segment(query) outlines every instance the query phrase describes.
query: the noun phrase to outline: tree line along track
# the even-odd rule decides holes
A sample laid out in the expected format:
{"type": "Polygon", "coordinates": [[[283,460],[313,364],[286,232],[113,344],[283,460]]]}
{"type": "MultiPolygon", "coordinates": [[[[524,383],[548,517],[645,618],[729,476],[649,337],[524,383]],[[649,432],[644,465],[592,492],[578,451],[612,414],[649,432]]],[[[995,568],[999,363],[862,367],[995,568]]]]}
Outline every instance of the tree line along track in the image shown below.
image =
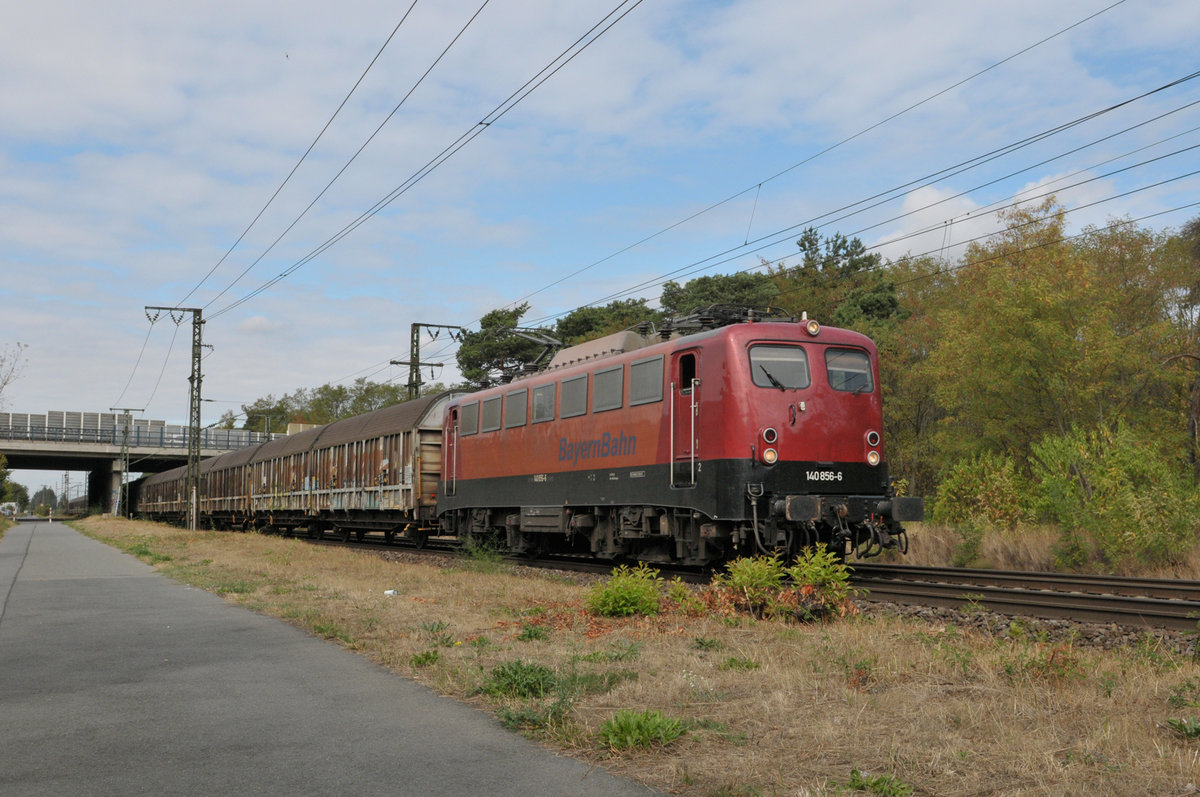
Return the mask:
{"type": "Polygon", "coordinates": [[[1104,576],[870,564],[853,566],[852,585],[867,591],[866,600],[944,607],[961,610],[977,610],[1032,617],[1189,631],[1200,629],[1200,582],[1104,576]]]}

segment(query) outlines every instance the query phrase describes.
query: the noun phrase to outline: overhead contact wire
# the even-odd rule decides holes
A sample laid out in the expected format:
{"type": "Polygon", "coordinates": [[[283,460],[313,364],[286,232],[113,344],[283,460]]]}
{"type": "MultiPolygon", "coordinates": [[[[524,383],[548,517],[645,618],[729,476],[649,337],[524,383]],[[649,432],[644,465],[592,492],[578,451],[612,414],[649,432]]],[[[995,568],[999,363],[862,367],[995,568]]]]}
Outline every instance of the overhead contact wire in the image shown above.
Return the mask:
{"type": "Polygon", "coordinates": [[[360,85],[411,13],[418,1],[414,0],[408,9],[331,116],[291,170],[257,214],[215,265],[210,270],[178,303],[180,307],[200,288],[225,261],[241,242],[274,201],[312,151],[360,85]]]}
{"type": "Polygon", "coordinates": [[[523,296],[506,306],[514,306],[550,288],[558,285],[681,226],[726,204],[816,159],[833,151],[943,95],[1097,17],[1126,2],[1126,0],[1117,1],[1076,22],[969,76],[815,153],[763,180],[704,208],[671,225],[643,238],[523,296]]]}
{"type": "Polygon", "coordinates": [[[618,6],[508,98],[400,185],[308,254],[280,274],[234,302],[216,311],[210,318],[215,318],[243,304],[281,281],[337,243],[409,190],[511,110],[581,53],[645,0],[634,0],[624,11],[620,9],[630,1],[624,0],[618,6]],[[606,26],[590,39],[586,38],[603,25],[606,26]]]}
{"type": "Polygon", "coordinates": [[[433,62],[353,155],[295,219],[275,239],[270,245],[227,286],[204,306],[207,309],[230,290],[258,264],[306,215],[350,166],[413,94],[482,12],[491,0],[485,0],[433,62]]]}

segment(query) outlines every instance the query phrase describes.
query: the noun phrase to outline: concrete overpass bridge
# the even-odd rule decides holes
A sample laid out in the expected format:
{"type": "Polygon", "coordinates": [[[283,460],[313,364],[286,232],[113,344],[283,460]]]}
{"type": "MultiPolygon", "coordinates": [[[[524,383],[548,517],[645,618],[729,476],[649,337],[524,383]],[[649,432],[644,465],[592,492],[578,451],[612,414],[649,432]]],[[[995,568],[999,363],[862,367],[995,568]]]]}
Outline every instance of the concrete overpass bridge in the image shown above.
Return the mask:
{"type": "MultiPolygon", "coordinates": [[[[88,471],[88,505],[110,513],[119,503],[120,490],[124,477],[123,463],[127,458],[130,473],[157,472],[187,464],[189,426],[167,425],[164,421],[137,419],[125,414],[51,411],[42,414],[0,413],[0,454],[5,456],[10,469],[88,471]]],[[[262,443],[273,436],[248,430],[200,429],[201,458],[208,457],[262,443]]]]}

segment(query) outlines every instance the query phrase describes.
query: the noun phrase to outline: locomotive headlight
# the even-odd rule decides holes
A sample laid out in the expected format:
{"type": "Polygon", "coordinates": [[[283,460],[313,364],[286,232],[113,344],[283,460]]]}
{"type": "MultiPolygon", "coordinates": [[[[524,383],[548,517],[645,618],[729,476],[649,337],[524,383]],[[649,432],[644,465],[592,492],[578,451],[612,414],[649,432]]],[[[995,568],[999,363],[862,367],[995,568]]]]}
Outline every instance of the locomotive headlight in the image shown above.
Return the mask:
{"type": "Polygon", "coordinates": [[[867,463],[873,467],[879,465],[881,459],[880,455],[878,451],[873,450],[868,452],[867,457],[867,463]]]}
{"type": "Polygon", "coordinates": [[[776,463],[778,459],[778,452],[773,448],[765,448],[762,453],[762,461],[768,465],[772,465],[776,463]]]}
{"type": "Polygon", "coordinates": [[[819,322],[814,319],[809,319],[806,323],[805,327],[808,334],[813,337],[817,336],[821,328],[819,322]]]}

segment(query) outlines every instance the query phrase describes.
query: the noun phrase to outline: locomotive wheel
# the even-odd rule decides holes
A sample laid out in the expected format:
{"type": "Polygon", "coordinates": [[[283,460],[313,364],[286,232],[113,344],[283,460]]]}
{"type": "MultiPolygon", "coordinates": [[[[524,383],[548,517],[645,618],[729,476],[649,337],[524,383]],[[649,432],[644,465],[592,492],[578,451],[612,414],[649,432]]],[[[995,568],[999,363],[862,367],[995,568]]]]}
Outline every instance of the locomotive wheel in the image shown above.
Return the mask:
{"type": "Polygon", "coordinates": [[[389,529],[385,531],[385,543],[390,544],[394,543],[395,533],[394,529],[389,529]]]}
{"type": "Polygon", "coordinates": [[[339,528],[335,529],[335,535],[343,542],[349,542],[351,535],[351,529],[347,527],[345,528],[339,528]]]}
{"type": "Polygon", "coordinates": [[[365,530],[359,529],[354,531],[356,541],[361,542],[363,541],[365,534],[365,530]]]}
{"type": "Polygon", "coordinates": [[[308,536],[310,539],[319,540],[324,536],[320,525],[316,523],[313,524],[308,527],[308,536]]]}
{"type": "Polygon", "coordinates": [[[427,543],[428,533],[423,530],[419,530],[412,532],[411,536],[415,547],[418,549],[423,549],[427,543]]]}

